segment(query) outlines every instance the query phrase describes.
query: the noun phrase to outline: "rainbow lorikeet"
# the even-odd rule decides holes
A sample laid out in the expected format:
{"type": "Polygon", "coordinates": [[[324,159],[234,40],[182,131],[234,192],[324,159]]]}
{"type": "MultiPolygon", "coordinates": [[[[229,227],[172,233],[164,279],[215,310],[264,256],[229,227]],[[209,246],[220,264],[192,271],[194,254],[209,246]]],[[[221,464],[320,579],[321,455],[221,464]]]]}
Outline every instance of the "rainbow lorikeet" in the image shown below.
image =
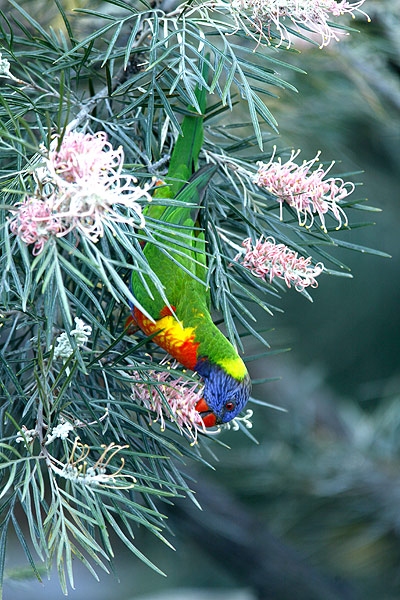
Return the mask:
{"type": "MultiPolygon", "coordinates": [[[[203,117],[194,112],[185,116],[182,123],[182,134],[178,137],[170,161],[166,185],[156,189],[151,205],[146,210],[146,217],[157,219],[159,223],[165,223],[163,238],[168,240],[168,253],[158,243],[162,235],[154,234],[154,243],[146,242],[144,253],[149,264],[163,286],[169,305],[165,301],[151,279],[135,271],[132,276],[132,291],[138,302],[155,321],[150,320],[135,306],[133,310],[133,320],[146,335],[154,335],[153,340],[185,367],[197,372],[205,382],[203,397],[195,406],[207,427],[228,422],[238,415],[248,401],[251,389],[250,378],[244,363],[233,346],[212,321],[210,313],[210,295],[206,285],[207,270],[204,235],[196,222],[200,208],[202,194],[215,171],[211,166],[196,171],[197,163],[203,140],[203,117]],[[177,202],[166,207],[157,203],[157,198],[174,198],[177,202]]],[[[204,92],[198,93],[199,104],[204,113],[204,92]]]]}

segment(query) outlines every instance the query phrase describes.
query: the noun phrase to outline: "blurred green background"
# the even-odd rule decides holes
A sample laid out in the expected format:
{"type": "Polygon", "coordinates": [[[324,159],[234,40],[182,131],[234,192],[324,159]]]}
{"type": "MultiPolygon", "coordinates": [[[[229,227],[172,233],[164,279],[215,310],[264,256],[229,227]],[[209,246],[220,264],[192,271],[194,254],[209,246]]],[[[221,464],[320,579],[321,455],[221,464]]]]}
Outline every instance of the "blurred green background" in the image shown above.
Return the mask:
{"type": "MultiPolygon", "coordinates": [[[[383,210],[379,213],[360,213],[360,220],[371,214],[376,226],[352,230],[345,239],[389,253],[392,259],[344,251],[339,257],[351,268],[353,279],[322,276],[312,304],[291,289],[282,300],[284,312],[259,325],[274,328],[269,337],[272,349],[291,348],[291,353],[277,354],[249,364],[253,376],[279,379],[254,389],[256,397],[286,408],[287,413],[256,407],[253,433],[260,443],[256,445],[239,433],[223,434],[232,450],[216,449],[219,461],[214,470],[188,464],[185,471],[192,473],[204,510],[200,511],[188,501],[168,510],[176,553],[171,551],[139,529],[138,545],[169,577],[158,577],[120,547],[115,563],[120,582],[103,574],[99,585],[80,564],[76,565],[76,590],[70,593],[75,600],[140,599],[185,600],[239,600],[299,598],[353,598],[394,600],[400,597],[400,325],[399,249],[400,196],[398,182],[400,171],[400,3],[370,1],[365,7],[373,23],[357,22],[360,33],[322,51],[301,45],[301,55],[291,54],[289,60],[305,69],[308,75],[282,72],[299,89],[299,94],[285,93],[269,106],[279,121],[281,139],[276,141],[279,148],[302,148],[301,158],[309,160],[321,149],[323,161],[338,160],[334,173],[360,172],[353,180],[363,182],[354,194],[383,210]]],[[[42,586],[17,569],[24,561],[16,542],[10,540],[5,600],[61,598],[56,575],[42,586]]],[[[38,18],[47,3],[31,1],[22,3],[38,18]]],[[[43,12],[43,25],[53,23],[55,11],[43,12]]],[[[7,1],[0,0],[1,10],[11,10],[7,1]]],[[[71,9],[79,2],[63,2],[71,9]]]]}

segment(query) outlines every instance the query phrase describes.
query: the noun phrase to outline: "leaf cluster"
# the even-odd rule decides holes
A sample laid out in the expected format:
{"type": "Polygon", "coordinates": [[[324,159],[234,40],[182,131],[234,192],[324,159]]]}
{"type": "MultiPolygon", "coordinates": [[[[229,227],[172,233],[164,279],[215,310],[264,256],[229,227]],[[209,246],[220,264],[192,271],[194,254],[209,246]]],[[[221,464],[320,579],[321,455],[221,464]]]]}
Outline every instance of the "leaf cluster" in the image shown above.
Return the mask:
{"type": "Polygon", "coordinates": [[[2,405],[1,442],[0,446],[2,574],[9,528],[13,527],[32,568],[40,580],[40,571],[32,554],[32,547],[48,569],[56,562],[63,591],[67,594],[67,583],[74,587],[72,563],[74,557],[82,561],[95,576],[94,565],[108,572],[112,567],[114,555],[109,532],[114,531],[131,551],[155,570],[160,571],[135,545],[134,525],[145,527],[170,546],[163,532],[166,526],[160,504],[178,495],[192,495],[179,465],[188,457],[202,460],[197,448],[192,450],[175,435],[173,425],[169,425],[170,437],[151,426],[151,415],[148,410],[133,403],[131,397],[135,380],[143,378],[151,385],[154,362],[143,347],[143,342],[136,343],[122,334],[119,339],[107,334],[114,341],[105,347],[104,328],[94,331],[92,349],[77,349],[66,362],[54,357],[54,346],[44,353],[47,326],[44,317],[36,320],[32,312],[3,313],[3,332],[9,335],[3,341],[0,371],[2,405]],[[52,435],[59,424],[68,426],[71,433],[66,437],[52,435]],[[14,513],[18,506],[22,507],[24,516],[21,523],[14,513]]]}

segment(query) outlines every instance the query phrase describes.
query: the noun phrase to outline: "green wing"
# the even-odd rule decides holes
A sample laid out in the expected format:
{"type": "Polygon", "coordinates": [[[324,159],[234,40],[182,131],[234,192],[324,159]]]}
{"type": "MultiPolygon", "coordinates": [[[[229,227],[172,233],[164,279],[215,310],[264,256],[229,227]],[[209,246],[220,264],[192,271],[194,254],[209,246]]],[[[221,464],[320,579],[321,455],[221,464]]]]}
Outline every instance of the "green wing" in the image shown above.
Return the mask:
{"type": "MultiPolygon", "coordinates": [[[[201,89],[196,91],[202,115],[190,110],[185,116],[182,123],[182,135],[178,136],[171,158],[165,186],[156,190],[151,204],[146,213],[146,218],[155,219],[154,227],[155,231],[153,240],[145,245],[144,252],[149,264],[164,289],[164,297],[150,278],[134,272],[132,278],[132,290],[138,301],[155,321],[165,315],[166,297],[170,307],[175,307],[176,317],[182,324],[184,329],[189,328],[194,331],[198,357],[207,357],[208,363],[218,365],[228,377],[232,377],[238,381],[243,381],[247,375],[246,367],[231,344],[213,322],[210,313],[210,295],[206,283],[207,279],[206,248],[204,234],[197,223],[203,195],[216,168],[209,165],[198,170],[198,161],[203,142],[203,124],[205,109],[205,90],[201,89]],[[161,199],[173,199],[164,207],[161,199]]],[[[173,348],[168,347],[168,351],[175,357],[173,348]]],[[[224,397],[224,385],[220,396],[224,397]]]]}
{"type": "MultiPolygon", "coordinates": [[[[150,266],[164,287],[166,295],[171,305],[181,304],[186,295],[186,302],[194,302],[202,305],[202,309],[208,309],[209,301],[209,293],[205,285],[207,271],[204,235],[198,226],[197,221],[203,194],[216,168],[208,166],[198,170],[198,161],[203,142],[203,122],[205,110],[206,93],[204,88],[195,91],[202,114],[197,113],[191,107],[185,116],[181,126],[182,134],[178,136],[171,158],[165,185],[155,191],[152,202],[145,212],[146,218],[157,220],[158,232],[154,236],[154,242],[145,244],[144,253],[150,266]],[[163,206],[161,199],[175,199],[169,206],[163,206]]],[[[156,319],[166,303],[148,276],[144,278],[134,271],[132,278],[132,288],[138,302],[156,319]]]]}

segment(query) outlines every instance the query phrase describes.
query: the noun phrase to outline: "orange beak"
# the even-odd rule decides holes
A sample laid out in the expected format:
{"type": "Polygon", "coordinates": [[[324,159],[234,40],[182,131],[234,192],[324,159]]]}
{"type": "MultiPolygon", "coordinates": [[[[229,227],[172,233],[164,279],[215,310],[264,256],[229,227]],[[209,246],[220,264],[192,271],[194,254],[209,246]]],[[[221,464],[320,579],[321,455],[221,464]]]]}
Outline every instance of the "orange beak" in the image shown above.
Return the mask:
{"type": "Polygon", "coordinates": [[[199,413],[206,427],[212,427],[216,425],[217,419],[215,415],[211,410],[204,398],[201,398],[196,405],[196,409],[199,413]]]}

